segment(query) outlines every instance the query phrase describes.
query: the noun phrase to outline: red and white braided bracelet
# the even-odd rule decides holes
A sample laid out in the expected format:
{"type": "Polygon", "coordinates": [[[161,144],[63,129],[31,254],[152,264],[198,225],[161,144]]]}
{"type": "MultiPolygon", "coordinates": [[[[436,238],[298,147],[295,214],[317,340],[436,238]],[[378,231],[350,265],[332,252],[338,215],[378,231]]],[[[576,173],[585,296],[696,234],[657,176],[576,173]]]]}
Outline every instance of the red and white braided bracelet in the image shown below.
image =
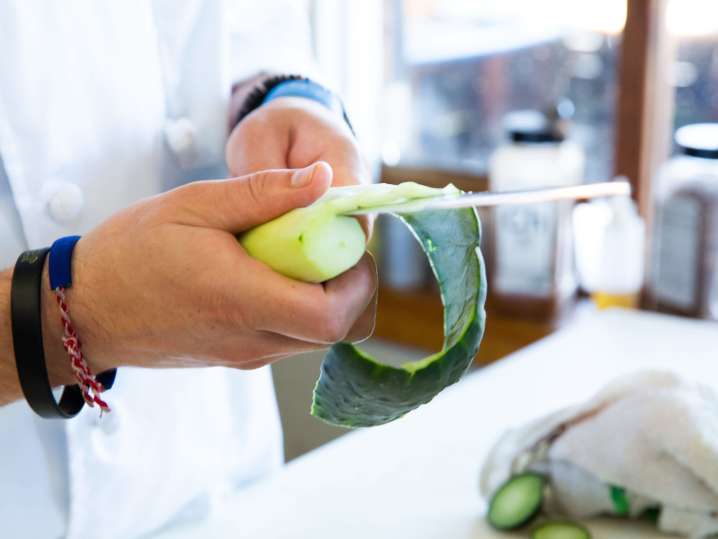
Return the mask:
{"type": "Polygon", "coordinates": [[[91,371],[82,351],[81,342],[71,320],[65,294],[65,287],[55,287],[53,291],[59,308],[63,331],[62,343],[70,359],[72,370],[81,389],[83,399],[90,408],[97,404],[103,414],[111,411],[108,405],[100,396],[106,389],[91,371]]]}

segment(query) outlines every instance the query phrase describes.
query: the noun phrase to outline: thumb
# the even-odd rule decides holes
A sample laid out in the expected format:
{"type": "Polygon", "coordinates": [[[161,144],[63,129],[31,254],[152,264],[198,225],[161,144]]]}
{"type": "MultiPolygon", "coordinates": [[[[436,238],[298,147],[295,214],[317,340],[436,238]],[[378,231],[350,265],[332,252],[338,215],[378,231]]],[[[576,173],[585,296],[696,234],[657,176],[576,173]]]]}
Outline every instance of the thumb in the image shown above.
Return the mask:
{"type": "Polygon", "coordinates": [[[284,169],[266,170],[235,178],[195,182],[181,187],[170,193],[181,216],[178,220],[183,224],[220,229],[236,233],[243,231],[276,218],[296,208],[307,206],[323,195],[332,183],[333,171],[329,164],[321,160],[303,169],[284,169]]]}

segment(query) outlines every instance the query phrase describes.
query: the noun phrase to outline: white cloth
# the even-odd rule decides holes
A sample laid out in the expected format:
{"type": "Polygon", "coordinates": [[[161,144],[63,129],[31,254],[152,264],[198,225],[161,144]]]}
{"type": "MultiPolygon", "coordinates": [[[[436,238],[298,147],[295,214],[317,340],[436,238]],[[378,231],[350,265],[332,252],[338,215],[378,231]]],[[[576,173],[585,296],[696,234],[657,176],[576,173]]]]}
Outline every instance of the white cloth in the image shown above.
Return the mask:
{"type": "MultiPolygon", "coordinates": [[[[250,75],[254,69],[307,71],[310,61],[306,3],[293,0],[264,0],[260,18],[255,3],[248,0],[124,0],[115,3],[90,0],[7,0],[0,3],[0,262],[4,268],[12,264],[22,248],[46,245],[60,236],[85,232],[113,213],[139,199],[194,178],[223,177],[228,97],[232,82],[250,75]]],[[[87,409],[70,422],[37,419],[23,401],[0,407],[0,537],[46,538],[71,537],[132,538],[207,509],[214,494],[252,480],[276,468],[282,461],[280,424],[269,369],[243,373],[224,369],[159,371],[120,369],[115,387],[108,396],[114,411],[98,424],[95,410],[87,409]]]]}
{"type": "Polygon", "coordinates": [[[701,538],[718,532],[718,395],[713,389],[683,380],[673,374],[647,371],[617,379],[585,403],[561,410],[504,434],[492,450],[483,468],[481,482],[482,492],[488,497],[513,473],[525,469],[548,473],[552,487],[549,510],[576,517],[613,513],[614,507],[610,494],[610,486],[622,487],[628,494],[632,516],[650,507],[660,506],[659,529],[701,538]]]}

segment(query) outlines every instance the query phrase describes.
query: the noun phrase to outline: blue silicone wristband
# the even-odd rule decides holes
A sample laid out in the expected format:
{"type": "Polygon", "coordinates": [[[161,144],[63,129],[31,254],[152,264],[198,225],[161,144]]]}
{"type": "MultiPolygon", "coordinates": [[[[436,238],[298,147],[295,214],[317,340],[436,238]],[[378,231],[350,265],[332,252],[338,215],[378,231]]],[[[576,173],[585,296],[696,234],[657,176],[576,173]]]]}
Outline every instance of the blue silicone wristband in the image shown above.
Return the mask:
{"type": "Polygon", "coordinates": [[[281,97],[300,97],[312,100],[341,115],[353,133],[355,133],[346,113],[342,101],[332,91],[317,83],[309,79],[298,79],[284,81],[276,85],[270,90],[262,101],[262,105],[281,97]]]}
{"type": "Polygon", "coordinates": [[[307,79],[289,80],[279,83],[269,91],[262,102],[262,104],[266,104],[272,100],[281,97],[301,97],[313,100],[320,103],[331,110],[342,112],[342,107],[341,102],[330,90],[311,80],[307,79]]]}
{"type": "Polygon", "coordinates": [[[68,236],[56,240],[51,246],[49,254],[48,271],[49,275],[50,287],[54,291],[57,287],[70,288],[72,284],[71,274],[72,276],[71,266],[72,254],[76,245],[81,236],[68,236]]]}

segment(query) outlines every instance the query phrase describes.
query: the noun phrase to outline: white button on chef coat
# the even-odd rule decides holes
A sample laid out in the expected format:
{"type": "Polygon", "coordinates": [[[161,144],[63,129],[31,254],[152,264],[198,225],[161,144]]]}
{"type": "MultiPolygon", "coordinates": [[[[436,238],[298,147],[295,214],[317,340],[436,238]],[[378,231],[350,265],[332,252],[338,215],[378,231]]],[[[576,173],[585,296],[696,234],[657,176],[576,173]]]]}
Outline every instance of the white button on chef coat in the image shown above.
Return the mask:
{"type": "MultiPolygon", "coordinates": [[[[118,3],[89,0],[7,0],[0,3],[0,261],[7,268],[23,248],[45,246],[60,236],[85,233],[113,213],[137,200],[189,179],[222,175],[228,99],[231,84],[258,71],[306,72],[309,44],[302,3],[295,0],[266,0],[260,4],[247,0],[124,0],[118,3]]],[[[86,408],[72,421],[51,421],[36,417],[22,400],[0,408],[0,537],[129,539],[200,513],[216,493],[245,484],[271,471],[281,463],[281,435],[270,373],[268,369],[246,372],[217,368],[202,370],[158,370],[122,368],[107,398],[116,411],[98,422],[96,409],[86,408]]]]}
{"type": "Polygon", "coordinates": [[[43,197],[46,201],[46,208],[51,218],[58,224],[67,224],[76,220],[79,216],[84,206],[84,194],[82,190],[78,185],[71,182],[51,182],[43,187],[43,197]]]}
{"type": "Polygon", "coordinates": [[[166,141],[170,148],[177,158],[182,167],[188,167],[192,165],[196,158],[196,144],[198,136],[197,129],[190,119],[182,117],[176,120],[171,120],[167,122],[164,128],[164,133],[166,141]]]}

